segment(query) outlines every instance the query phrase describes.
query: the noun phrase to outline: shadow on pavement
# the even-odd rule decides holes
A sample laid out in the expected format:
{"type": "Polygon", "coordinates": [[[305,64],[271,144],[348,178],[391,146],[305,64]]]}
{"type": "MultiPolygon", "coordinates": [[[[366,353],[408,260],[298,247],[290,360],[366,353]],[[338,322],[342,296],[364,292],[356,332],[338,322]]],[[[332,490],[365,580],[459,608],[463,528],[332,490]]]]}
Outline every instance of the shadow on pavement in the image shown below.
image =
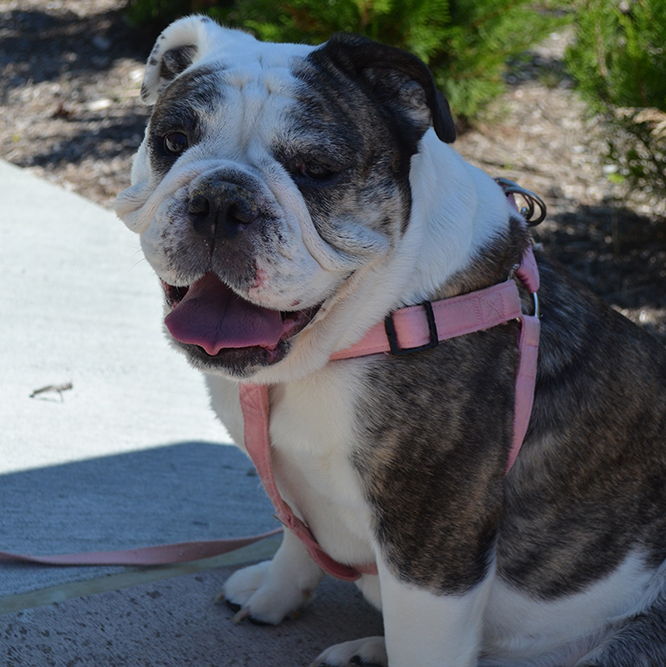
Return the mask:
{"type": "MultiPolygon", "coordinates": [[[[202,442],[187,442],[20,472],[0,476],[0,549],[17,553],[43,554],[122,549],[184,541],[230,538],[262,533],[278,527],[272,515],[273,510],[248,459],[234,447],[202,442]]],[[[68,581],[93,578],[107,572],[117,572],[124,568],[60,568],[15,564],[0,565],[0,598],[68,581]]]]}

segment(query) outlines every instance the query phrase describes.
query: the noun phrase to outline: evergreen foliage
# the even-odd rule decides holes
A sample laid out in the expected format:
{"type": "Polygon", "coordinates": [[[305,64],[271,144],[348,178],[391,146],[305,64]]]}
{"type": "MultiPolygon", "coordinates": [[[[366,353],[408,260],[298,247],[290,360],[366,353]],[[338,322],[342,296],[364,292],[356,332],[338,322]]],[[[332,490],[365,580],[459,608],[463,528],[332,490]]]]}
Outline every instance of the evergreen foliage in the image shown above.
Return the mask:
{"type": "Polygon", "coordinates": [[[405,49],[419,56],[431,68],[438,86],[447,97],[458,119],[471,120],[496,96],[504,90],[506,63],[523,52],[561,24],[562,20],[547,10],[535,8],[534,0],[220,0],[209,3],[204,0],[130,0],[130,16],[137,22],[168,20],[175,18],[174,9],[180,2],[180,15],[195,11],[204,11],[224,24],[249,30],[262,40],[319,44],[333,33],[340,31],[353,32],[387,44],[405,49]]]}
{"type": "Polygon", "coordinates": [[[610,126],[609,141],[609,157],[615,161],[619,169],[612,177],[617,181],[625,180],[630,186],[646,190],[666,192],[666,0],[579,0],[576,4],[576,39],[566,55],[568,69],[576,80],[580,91],[593,108],[606,114],[610,126]]]}

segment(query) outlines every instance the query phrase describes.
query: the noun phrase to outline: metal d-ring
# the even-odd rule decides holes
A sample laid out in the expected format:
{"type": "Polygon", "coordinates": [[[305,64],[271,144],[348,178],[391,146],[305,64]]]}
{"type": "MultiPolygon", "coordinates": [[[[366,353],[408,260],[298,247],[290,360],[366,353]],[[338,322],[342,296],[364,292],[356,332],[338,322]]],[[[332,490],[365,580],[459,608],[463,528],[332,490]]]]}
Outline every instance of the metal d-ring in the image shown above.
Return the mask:
{"type": "MultiPolygon", "coordinates": [[[[534,315],[536,318],[540,318],[540,306],[538,294],[537,292],[531,292],[533,299],[533,303],[534,315]]],[[[508,279],[511,280],[515,277],[517,272],[521,265],[519,264],[514,264],[511,269],[508,276],[508,279]]]]}
{"type": "Polygon", "coordinates": [[[512,194],[521,196],[526,204],[520,211],[529,227],[533,227],[538,225],[545,219],[547,212],[547,207],[543,200],[536,194],[520,186],[516,183],[508,179],[502,178],[496,178],[495,180],[502,189],[506,195],[512,194]],[[539,214],[537,218],[533,219],[537,207],[539,210],[539,214]]]}

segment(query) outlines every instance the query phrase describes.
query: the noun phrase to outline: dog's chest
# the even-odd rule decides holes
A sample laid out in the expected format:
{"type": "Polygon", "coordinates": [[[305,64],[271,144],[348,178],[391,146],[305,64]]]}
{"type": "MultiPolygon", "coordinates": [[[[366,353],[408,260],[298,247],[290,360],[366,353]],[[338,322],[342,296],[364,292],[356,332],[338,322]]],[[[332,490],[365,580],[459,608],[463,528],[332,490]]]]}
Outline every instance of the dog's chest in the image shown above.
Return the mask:
{"type": "MultiPolygon", "coordinates": [[[[355,398],[362,389],[363,361],[328,364],[323,370],[303,380],[270,387],[270,420],[271,458],[273,470],[280,493],[293,510],[312,530],[323,548],[335,559],[350,564],[362,564],[375,560],[370,547],[372,533],[370,508],[364,497],[361,480],[353,465],[352,456],[357,443],[355,398]]],[[[243,447],[243,421],[238,395],[238,385],[216,377],[209,377],[208,382],[214,408],[238,445],[243,447]]]]}

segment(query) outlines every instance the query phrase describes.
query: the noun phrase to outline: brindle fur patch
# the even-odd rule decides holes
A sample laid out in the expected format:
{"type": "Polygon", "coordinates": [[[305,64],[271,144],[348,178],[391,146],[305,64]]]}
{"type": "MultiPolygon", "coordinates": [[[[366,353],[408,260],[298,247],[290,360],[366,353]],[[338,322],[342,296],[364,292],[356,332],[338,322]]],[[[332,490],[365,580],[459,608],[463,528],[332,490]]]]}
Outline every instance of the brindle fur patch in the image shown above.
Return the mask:
{"type": "Polygon", "coordinates": [[[199,67],[176,78],[160,95],[151,115],[148,131],[149,140],[148,144],[151,167],[154,173],[163,176],[173,165],[178,157],[168,153],[164,147],[164,138],[167,133],[175,131],[182,132],[188,137],[190,147],[198,143],[201,139],[204,132],[205,119],[220,105],[223,95],[220,80],[220,68],[199,67]]]}
{"type": "MultiPolygon", "coordinates": [[[[503,502],[503,480],[513,429],[514,379],[518,359],[517,348],[518,323],[512,322],[488,330],[440,342],[435,349],[402,357],[385,356],[376,358],[366,379],[368,390],[360,401],[357,416],[362,441],[367,444],[355,452],[354,462],[365,484],[367,496],[375,511],[378,537],[389,561],[404,581],[439,591],[459,595],[482,581],[490,565],[503,502]]],[[[514,261],[514,252],[505,252],[507,262],[486,268],[490,285],[505,280],[514,261]]]]}
{"type": "Polygon", "coordinates": [[[370,92],[360,76],[355,77],[339,67],[329,49],[325,47],[316,51],[295,67],[294,74],[301,83],[296,94],[297,105],[287,139],[276,151],[281,162],[288,164],[299,158],[316,161],[331,167],[336,176],[328,182],[294,179],[307,203],[318,232],[328,243],[344,252],[357,251],[355,247],[348,247],[337,223],[341,220],[358,219],[359,211],[363,211],[363,225],[386,235],[389,240],[405,231],[411,208],[411,194],[409,179],[411,157],[418,151],[417,143],[425,128],[406,133],[395,113],[391,113],[370,92]]]}
{"type": "Polygon", "coordinates": [[[666,350],[651,337],[559,271],[542,261],[540,266],[542,281],[540,292],[542,330],[534,408],[527,436],[516,466],[507,479],[505,509],[499,533],[498,570],[504,578],[533,595],[548,599],[582,590],[587,585],[613,571],[633,548],[647,550],[650,566],[656,567],[666,556],[666,350]]]}
{"type": "MultiPolygon", "coordinates": [[[[455,593],[481,579],[496,537],[498,575],[535,598],[551,599],[580,591],[614,571],[633,549],[647,553],[647,566],[656,567],[666,558],[666,350],[649,336],[540,257],[542,329],[534,407],[527,436],[516,465],[501,484],[513,417],[516,328],[511,325],[441,343],[437,349],[402,359],[382,358],[375,363],[367,381],[373,393],[359,406],[358,421],[366,445],[357,451],[354,459],[376,513],[377,533],[390,561],[405,580],[455,593]]],[[[504,257],[475,274],[499,281],[522,244],[520,233],[482,256],[504,257]]],[[[456,294],[473,284],[462,274],[446,289],[456,294]]]]}
{"type": "MultiPolygon", "coordinates": [[[[523,219],[517,216],[510,219],[510,226],[508,232],[483,249],[469,266],[455,274],[431,296],[431,300],[434,301],[472,292],[506,280],[512,272],[512,269],[520,264],[524,250],[529,242],[528,234],[523,219]]],[[[525,292],[525,306],[532,306],[532,301],[525,292]]],[[[518,287],[524,292],[522,282],[517,280],[518,287]]]]}
{"type": "Polygon", "coordinates": [[[180,74],[191,65],[197,53],[197,47],[193,45],[184,45],[169,50],[164,53],[160,64],[160,78],[167,80],[171,80],[180,74]]]}
{"type": "Polygon", "coordinates": [[[388,357],[377,360],[367,377],[367,384],[374,390],[360,403],[358,415],[367,447],[356,451],[354,462],[366,484],[367,495],[376,512],[377,535],[389,561],[403,580],[444,593],[463,593],[482,580],[491,561],[492,549],[502,509],[502,482],[512,430],[513,393],[512,389],[517,357],[515,342],[517,327],[514,323],[443,342],[434,351],[415,353],[412,358],[388,357]]]}

